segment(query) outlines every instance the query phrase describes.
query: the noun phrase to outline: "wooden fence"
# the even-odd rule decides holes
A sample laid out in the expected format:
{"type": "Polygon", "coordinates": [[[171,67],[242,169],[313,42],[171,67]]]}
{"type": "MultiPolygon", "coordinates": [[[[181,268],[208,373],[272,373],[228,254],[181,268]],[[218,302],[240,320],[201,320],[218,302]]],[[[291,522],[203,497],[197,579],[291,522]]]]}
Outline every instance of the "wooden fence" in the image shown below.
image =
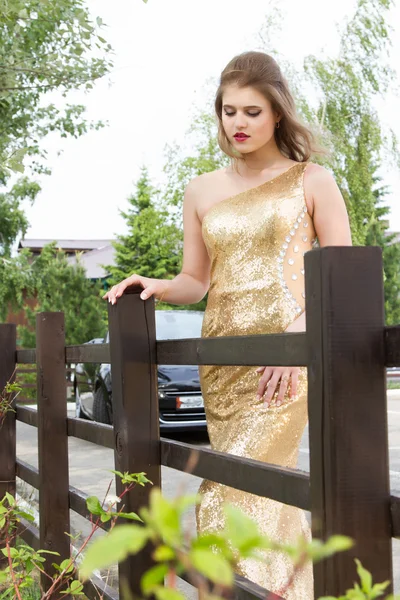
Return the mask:
{"type": "MultiPolygon", "coordinates": [[[[356,541],[355,548],[314,565],[315,597],[342,594],[356,579],[354,557],[358,557],[377,582],[392,578],[391,537],[400,537],[400,498],[390,495],[386,385],[386,367],[400,365],[400,327],[385,327],[381,251],[377,248],[344,248],[314,249],[305,255],[307,333],[302,333],[165,341],[156,341],[153,299],[142,302],[137,289],[125,294],[114,307],[109,305],[110,344],[65,347],[63,314],[43,313],[37,316],[37,350],[16,350],[14,325],[0,325],[0,387],[4,386],[17,365],[36,363],[38,412],[22,405],[8,415],[0,435],[0,497],[7,490],[14,493],[16,475],[40,490],[40,528],[26,526],[24,538],[34,546],[58,551],[63,558],[69,556],[69,508],[86,517],[85,494],[69,485],[68,468],[68,435],[114,449],[115,467],[119,471],[146,472],[155,485],[160,485],[160,465],[184,471],[192,452],[198,457],[192,474],[312,512],[313,537],[324,539],[333,534],[349,535],[356,541]],[[310,474],[204,449],[159,437],[157,381],[157,364],[308,366],[310,474]],[[109,426],[67,417],[65,390],[65,364],[79,362],[111,362],[112,373],[114,426],[109,426]],[[15,418],[38,428],[39,470],[16,458],[15,418]]],[[[134,594],[139,592],[140,575],[151,565],[150,551],[144,551],[119,565],[120,583],[125,576],[134,594]]],[[[266,591],[237,577],[234,598],[266,598],[266,591]]],[[[137,487],[126,498],[126,511],[136,511],[148,502],[150,487],[137,487]]],[[[104,591],[104,598],[117,598],[117,591],[106,588],[98,579],[86,586],[87,596],[96,598],[95,585],[104,591]]],[[[122,490],[117,480],[117,494],[122,490]]]]}

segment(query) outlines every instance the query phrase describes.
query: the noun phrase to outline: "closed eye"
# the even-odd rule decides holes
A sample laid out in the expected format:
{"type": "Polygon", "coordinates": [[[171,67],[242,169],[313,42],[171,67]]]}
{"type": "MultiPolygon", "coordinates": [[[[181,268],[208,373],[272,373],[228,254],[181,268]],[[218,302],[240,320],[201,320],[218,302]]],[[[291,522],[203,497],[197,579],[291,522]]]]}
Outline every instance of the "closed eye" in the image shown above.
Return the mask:
{"type": "MultiPolygon", "coordinates": [[[[251,117],[256,117],[260,115],[261,111],[257,111],[259,112],[247,112],[246,114],[251,117]]],[[[226,116],[233,116],[237,113],[233,112],[229,112],[225,110],[224,112],[226,116]]]]}

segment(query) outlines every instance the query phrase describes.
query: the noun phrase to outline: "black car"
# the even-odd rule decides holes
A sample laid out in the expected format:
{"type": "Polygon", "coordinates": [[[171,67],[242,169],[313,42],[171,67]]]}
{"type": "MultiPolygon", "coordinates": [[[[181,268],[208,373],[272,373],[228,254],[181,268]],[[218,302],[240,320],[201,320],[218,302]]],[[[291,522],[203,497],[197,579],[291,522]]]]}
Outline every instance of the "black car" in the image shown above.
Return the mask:
{"type": "MultiPolygon", "coordinates": [[[[200,387],[198,366],[184,366],[158,365],[158,376],[159,416],[161,430],[193,430],[206,431],[206,421],[203,400],[200,387]]],[[[93,365],[95,364],[76,364],[74,386],[76,405],[76,416],[108,424],[112,424],[112,401],[111,368],[110,364],[93,365]]],[[[155,312],[156,322],[156,340],[196,338],[201,337],[201,329],[204,313],[199,311],[173,310],[159,311],[155,312]]],[[[87,343],[108,343],[108,333],[105,339],[92,340],[87,343]]]]}

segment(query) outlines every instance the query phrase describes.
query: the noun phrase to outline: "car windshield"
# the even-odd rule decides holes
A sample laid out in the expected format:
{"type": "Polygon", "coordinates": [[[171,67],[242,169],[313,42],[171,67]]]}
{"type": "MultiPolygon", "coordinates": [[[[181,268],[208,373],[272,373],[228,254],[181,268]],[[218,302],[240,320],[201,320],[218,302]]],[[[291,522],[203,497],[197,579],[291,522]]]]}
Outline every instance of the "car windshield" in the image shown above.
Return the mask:
{"type": "MultiPolygon", "coordinates": [[[[201,330],[204,314],[202,311],[181,311],[177,310],[175,311],[155,311],[156,323],[156,336],[157,340],[196,338],[201,337],[201,330]]],[[[109,341],[109,334],[107,331],[106,342],[107,344],[109,341]]]]}

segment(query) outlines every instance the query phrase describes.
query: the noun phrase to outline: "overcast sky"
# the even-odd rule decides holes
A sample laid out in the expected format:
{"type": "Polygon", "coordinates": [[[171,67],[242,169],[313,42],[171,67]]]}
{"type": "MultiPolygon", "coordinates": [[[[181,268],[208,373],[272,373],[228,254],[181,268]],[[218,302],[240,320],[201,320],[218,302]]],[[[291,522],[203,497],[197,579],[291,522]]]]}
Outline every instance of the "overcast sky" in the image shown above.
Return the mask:
{"type": "MultiPolygon", "coordinates": [[[[89,119],[109,120],[109,126],[97,132],[93,131],[77,140],[62,140],[54,137],[46,143],[53,175],[42,179],[43,189],[33,207],[26,207],[31,226],[25,238],[112,238],[126,230],[118,209],[126,208],[126,198],[132,192],[141,165],[146,163],[155,182],[162,181],[165,144],[175,142],[183,145],[195,104],[201,104],[207,79],[218,76],[225,65],[234,55],[243,51],[260,48],[259,31],[268,13],[268,1],[261,0],[149,0],[146,5],[140,0],[89,0],[93,14],[101,16],[108,25],[105,35],[115,49],[115,67],[109,79],[98,82],[90,94],[74,93],[73,101],[86,104],[89,119]]],[[[304,57],[310,53],[320,54],[322,48],[330,55],[338,50],[337,24],[354,11],[354,0],[302,0],[281,0],[280,5],[283,15],[280,35],[274,40],[276,48],[290,61],[300,68],[304,57]]],[[[384,181],[393,190],[387,200],[391,207],[390,228],[400,232],[400,174],[389,166],[384,173],[384,181]]],[[[388,95],[380,104],[380,112],[383,122],[392,127],[400,138],[400,118],[397,99],[388,95]]],[[[390,21],[395,26],[391,63],[396,67],[400,57],[400,4],[398,0],[390,21]]]]}

